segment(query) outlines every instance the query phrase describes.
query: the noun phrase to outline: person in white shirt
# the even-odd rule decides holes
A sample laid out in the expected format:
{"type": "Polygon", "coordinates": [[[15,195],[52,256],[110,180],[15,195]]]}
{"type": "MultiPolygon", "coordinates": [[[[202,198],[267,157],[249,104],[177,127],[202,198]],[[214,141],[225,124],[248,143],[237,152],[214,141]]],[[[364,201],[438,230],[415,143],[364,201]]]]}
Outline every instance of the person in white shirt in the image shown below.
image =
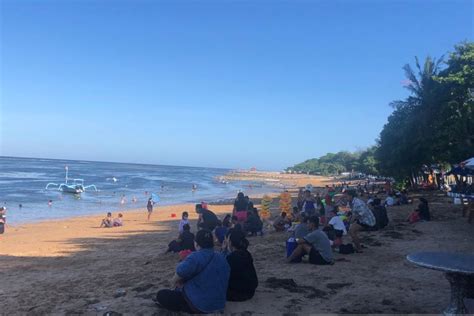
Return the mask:
{"type": "Polygon", "coordinates": [[[395,199],[393,198],[393,194],[389,194],[387,198],[385,200],[384,205],[387,206],[391,206],[395,205],[395,199]]]}
{"type": "Polygon", "coordinates": [[[331,211],[330,214],[331,218],[328,224],[332,226],[336,232],[336,234],[338,234],[337,230],[338,231],[342,232],[342,235],[346,235],[347,233],[347,231],[345,225],[343,221],[335,212],[336,211],[331,211]]]}

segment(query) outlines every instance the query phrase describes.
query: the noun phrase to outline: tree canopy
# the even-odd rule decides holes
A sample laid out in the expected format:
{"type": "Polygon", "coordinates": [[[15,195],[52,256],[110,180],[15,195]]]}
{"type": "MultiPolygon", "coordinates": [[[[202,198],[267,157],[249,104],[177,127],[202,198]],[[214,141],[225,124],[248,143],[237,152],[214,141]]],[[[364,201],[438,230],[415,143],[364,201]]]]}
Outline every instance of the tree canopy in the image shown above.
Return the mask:
{"type": "Polygon", "coordinates": [[[372,147],[366,150],[353,153],[347,151],[343,151],[336,153],[329,153],[319,158],[315,158],[307,160],[292,167],[287,169],[292,171],[312,174],[331,175],[335,175],[344,172],[349,172],[356,171],[374,175],[377,174],[376,163],[374,155],[375,151],[375,147],[372,147]]]}
{"type": "Polygon", "coordinates": [[[474,43],[464,42],[455,46],[446,61],[429,57],[422,63],[415,57],[415,68],[408,64],[403,67],[407,80],[406,87],[410,93],[408,97],[402,100],[397,100],[390,103],[394,110],[382,130],[375,146],[363,151],[355,153],[344,151],[336,153],[329,153],[319,158],[313,158],[288,169],[306,173],[327,175],[356,170],[368,174],[390,176],[400,180],[411,178],[425,165],[439,164],[443,165],[457,163],[474,155],[474,43]]]}

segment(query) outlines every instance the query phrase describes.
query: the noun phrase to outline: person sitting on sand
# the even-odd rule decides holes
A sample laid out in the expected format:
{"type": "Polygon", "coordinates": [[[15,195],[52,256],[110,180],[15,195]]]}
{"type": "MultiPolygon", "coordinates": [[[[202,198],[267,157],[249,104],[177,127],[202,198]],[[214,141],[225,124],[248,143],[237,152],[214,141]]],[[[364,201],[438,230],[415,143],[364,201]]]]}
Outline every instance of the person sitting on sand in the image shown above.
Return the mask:
{"type": "Polygon", "coordinates": [[[424,198],[422,197],[418,200],[420,200],[420,204],[418,205],[418,209],[420,220],[426,221],[430,221],[431,220],[430,209],[429,211],[428,201],[424,198]]]}
{"type": "Polygon", "coordinates": [[[299,217],[299,219],[300,223],[297,224],[294,230],[293,236],[298,239],[304,238],[307,234],[311,233],[310,232],[308,228],[308,217],[304,214],[306,213],[301,213],[299,217]]]}
{"type": "Polygon", "coordinates": [[[226,226],[224,226],[224,223],[219,221],[217,226],[214,231],[215,240],[217,241],[218,245],[222,245],[226,237],[226,235],[229,229],[231,224],[230,221],[227,220],[225,223],[226,223],[226,226]]]}
{"type": "Polygon", "coordinates": [[[297,239],[298,245],[293,252],[287,259],[290,263],[299,263],[305,255],[309,255],[309,263],[319,265],[326,265],[334,263],[333,254],[329,240],[326,234],[322,231],[318,230],[319,224],[319,219],[317,216],[313,216],[308,219],[308,228],[311,232],[302,239],[297,239]]]}
{"type": "Polygon", "coordinates": [[[292,211],[292,215],[291,213],[293,219],[298,219],[300,216],[300,209],[299,211],[298,207],[293,207],[292,211]]]}
{"type": "Polygon", "coordinates": [[[273,225],[276,231],[278,232],[285,231],[285,230],[288,226],[290,223],[290,221],[288,220],[286,212],[282,212],[280,216],[274,221],[273,225]]]}
{"type": "Polygon", "coordinates": [[[189,226],[189,222],[188,218],[189,216],[188,212],[184,211],[183,213],[182,211],[182,218],[179,223],[179,233],[182,233],[184,225],[188,224],[189,226]]]}
{"type": "Polygon", "coordinates": [[[103,219],[101,223],[100,228],[105,227],[110,228],[108,227],[113,227],[112,213],[110,212],[108,212],[106,218],[103,219]]]}
{"type": "Polygon", "coordinates": [[[395,200],[392,193],[390,193],[387,197],[384,202],[384,206],[389,207],[396,205],[395,200]]]}
{"type": "Polygon", "coordinates": [[[377,229],[381,229],[387,226],[389,222],[389,220],[387,214],[387,210],[385,206],[381,205],[381,200],[377,198],[376,197],[373,201],[372,206],[373,204],[372,212],[375,216],[376,222],[375,228],[377,229]]]}
{"type": "Polygon", "coordinates": [[[195,242],[195,237],[193,233],[191,233],[189,224],[185,224],[183,227],[183,230],[179,235],[178,239],[172,241],[168,246],[166,253],[172,252],[177,253],[181,251],[186,250],[195,251],[194,240],[195,242]]]}
{"type": "Polygon", "coordinates": [[[248,211],[248,216],[246,221],[244,224],[244,231],[253,236],[257,236],[257,233],[262,233],[263,225],[263,223],[260,218],[258,214],[258,209],[254,208],[250,211],[248,211]]]}
{"type": "Polygon", "coordinates": [[[175,289],[166,289],[160,290],[157,294],[156,299],[158,306],[175,312],[198,313],[218,313],[224,310],[230,272],[230,268],[225,257],[221,254],[214,251],[214,239],[211,231],[207,230],[200,230],[196,235],[196,240],[195,244],[197,251],[190,254],[177,266],[174,279],[175,289]]]}
{"type": "Polygon", "coordinates": [[[123,226],[123,219],[122,219],[123,217],[122,213],[119,213],[117,219],[116,217],[113,221],[113,226],[116,227],[123,226]]]}
{"type": "Polygon", "coordinates": [[[231,223],[230,227],[227,232],[226,235],[226,237],[230,236],[231,233],[236,230],[241,231],[243,231],[243,227],[242,226],[239,222],[236,216],[232,216],[231,219],[231,223]]]}
{"type": "Polygon", "coordinates": [[[330,219],[328,223],[324,228],[323,231],[327,234],[328,238],[332,243],[331,244],[332,247],[339,247],[342,243],[342,237],[347,234],[346,227],[342,218],[337,215],[337,210],[332,210],[329,214],[330,219]]]}
{"type": "Polygon", "coordinates": [[[222,224],[224,227],[228,227],[230,228],[232,224],[231,219],[232,221],[232,216],[230,214],[226,214],[223,220],[222,219],[222,224]]]}
{"type": "Polygon", "coordinates": [[[406,205],[411,203],[411,200],[409,199],[407,190],[403,190],[400,194],[399,200],[399,204],[402,205],[406,205]]]}
{"type": "Polygon", "coordinates": [[[258,277],[253,262],[252,254],[247,250],[249,243],[242,231],[234,231],[226,240],[223,246],[224,253],[228,253],[226,257],[228,263],[230,267],[230,275],[227,292],[227,301],[245,301],[250,299],[254,296],[256,288],[258,287],[258,277]]]}
{"type": "Polygon", "coordinates": [[[218,223],[218,217],[211,211],[207,209],[203,209],[201,204],[196,204],[196,212],[197,212],[199,216],[198,221],[198,229],[206,229],[212,231],[214,230],[218,223]]]}
{"type": "Polygon", "coordinates": [[[352,201],[350,203],[352,208],[351,211],[352,214],[351,219],[351,224],[349,230],[349,234],[351,237],[355,247],[355,252],[362,252],[361,248],[360,240],[358,236],[358,232],[362,230],[371,230],[376,225],[376,221],[374,215],[365,202],[358,198],[355,190],[346,190],[344,194],[348,198],[352,201]]]}

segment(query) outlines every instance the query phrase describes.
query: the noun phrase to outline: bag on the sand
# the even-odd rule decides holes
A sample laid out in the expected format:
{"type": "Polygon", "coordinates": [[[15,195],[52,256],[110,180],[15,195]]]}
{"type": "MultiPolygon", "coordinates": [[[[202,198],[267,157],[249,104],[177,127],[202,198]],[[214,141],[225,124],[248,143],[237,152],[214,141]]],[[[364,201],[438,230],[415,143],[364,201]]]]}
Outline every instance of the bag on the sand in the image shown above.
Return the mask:
{"type": "Polygon", "coordinates": [[[0,234],[3,234],[4,232],[4,228],[5,224],[1,222],[0,223],[0,234]]]}
{"type": "Polygon", "coordinates": [[[343,244],[339,246],[339,253],[342,254],[352,254],[356,251],[355,250],[352,244],[352,243],[348,243],[350,244],[343,244]]]}
{"type": "Polygon", "coordinates": [[[287,258],[290,257],[294,250],[297,248],[298,244],[296,241],[296,239],[292,237],[290,237],[286,242],[286,256],[287,258]]]}

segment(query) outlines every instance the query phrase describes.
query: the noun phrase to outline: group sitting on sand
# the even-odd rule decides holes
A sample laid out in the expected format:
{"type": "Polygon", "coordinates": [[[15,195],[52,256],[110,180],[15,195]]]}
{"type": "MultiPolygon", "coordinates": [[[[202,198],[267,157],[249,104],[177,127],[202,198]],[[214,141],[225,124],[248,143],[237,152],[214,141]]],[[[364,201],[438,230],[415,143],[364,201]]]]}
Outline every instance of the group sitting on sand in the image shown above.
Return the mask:
{"type": "Polygon", "coordinates": [[[123,214],[121,213],[119,213],[117,218],[113,218],[111,212],[108,212],[107,215],[102,221],[100,225],[100,228],[104,228],[102,227],[109,228],[114,227],[123,226],[123,214]]]}
{"type": "MultiPolygon", "coordinates": [[[[187,256],[183,258],[178,265],[173,279],[174,289],[164,289],[157,292],[156,301],[158,306],[173,311],[180,311],[190,313],[213,313],[223,311],[226,301],[245,301],[252,298],[258,285],[258,280],[252,256],[247,250],[249,243],[244,232],[239,229],[234,229],[225,237],[221,247],[221,251],[215,251],[215,236],[211,230],[204,228],[197,232],[193,248],[187,256]]],[[[212,212],[206,209],[202,209],[202,205],[196,209],[203,213],[209,215],[205,220],[201,218],[200,224],[207,227],[211,224],[208,220],[212,212]]],[[[188,231],[190,225],[184,224],[184,232],[188,231]]]]}
{"type": "MultiPolygon", "coordinates": [[[[203,203],[197,204],[195,210],[198,215],[196,236],[192,233],[188,213],[184,211],[178,227],[179,237],[170,243],[166,252],[179,253],[180,261],[176,267],[173,289],[164,289],[157,292],[156,301],[160,307],[173,311],[180,311],[190,313],[214,313],[223,311],[226,301],[245,301],[252,298],[258,285],[258,279],[251,254],[248,250],[249,238],[263,232],[263,224],[258,211],[248,197],[240,192],[235,201],[232,214],[227,214],[222,220],[203,203]]],[[[360,253],[364,250],[359,237],[360,231],[371,231],[385,228],[389,222],[386,206],[391,203],[384,203],[378,198],[373,198],[367,203],[359,197],[357,190],[347,187],[340,190],[339,200],[335,200],[336,190],[328,191],[322,198],[313,196],[310,190],[303,191],[300,199],[290,215],[283,211],[273,222],[273,227],[276,232],[290,231],[295,241],[292,249],[287,249],[287,263],[301,263],[306,256],[308,263],[318,265],[331,265],[335,263],[334,252],[337,248],[343,254],[342,249],[353,248],[352,252],[360,253]],[[351,237],[352,244],[343,245],[342,240],[346,235],[351,237]]],[[[427,201],[422,198],[420,204],[414,213],[429,221],[429,210],[427,201]]]]}

